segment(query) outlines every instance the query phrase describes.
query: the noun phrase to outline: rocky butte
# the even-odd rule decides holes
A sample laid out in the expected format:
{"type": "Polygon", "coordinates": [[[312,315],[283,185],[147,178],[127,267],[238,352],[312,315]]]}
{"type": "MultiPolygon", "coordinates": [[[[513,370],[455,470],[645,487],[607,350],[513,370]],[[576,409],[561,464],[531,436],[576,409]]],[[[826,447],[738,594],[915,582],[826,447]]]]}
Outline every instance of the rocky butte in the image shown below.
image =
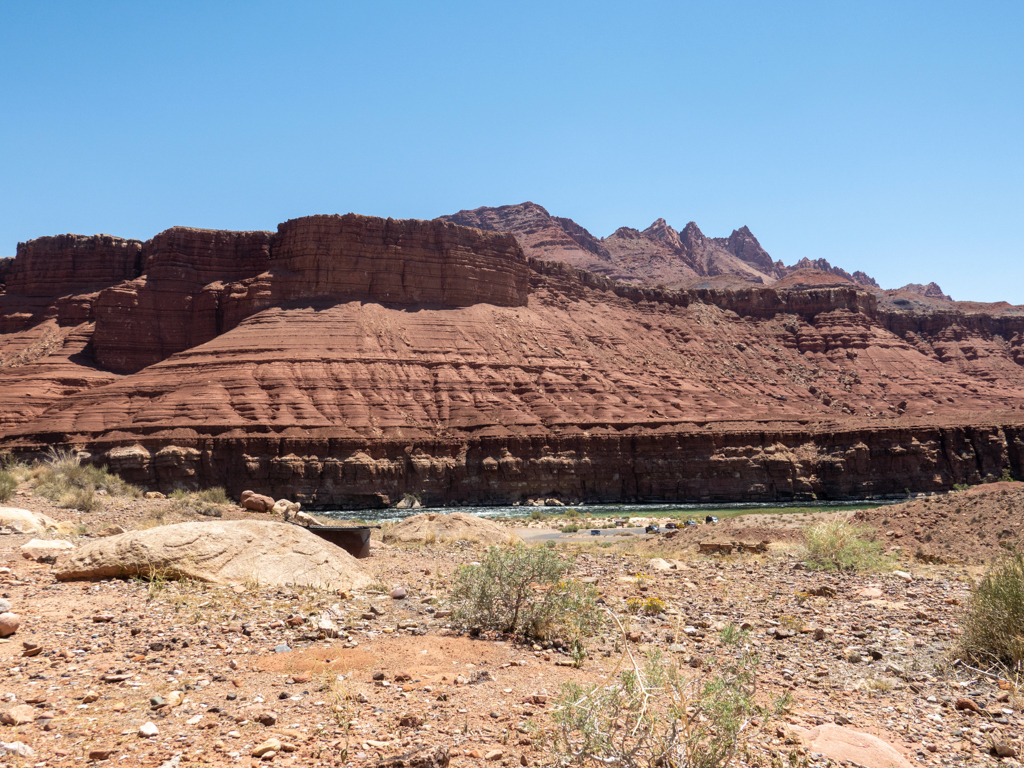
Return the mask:
{"type": "Polygon", "coordinates": [[[693,223],[678,232],[661,219],[645,231],[621,229],[603,240],[533,204],[460,212],[447,220],[401,221],[360,216],[311,216],[284,222],[273,232],[227,232],[175,227],[143,242],[102,235],[45,237],[18,245],[16,256],[0,263],[0,449],[36,455],[55,445],[80,448],[134,482],[165,490],[219,484],[236,496],[247,487],[316,507],[386,505],[414,492],[427,504],[515,502],[535,495],[571,501],[659,501],[831,499],[939,490],[1003,475],[1024,478],[1024,310],[1018,306],[953,302],[934,283],[885,292],[863,273],[847,273],[821,260],[787,267],[770,257],[745,227],[726,238],[706,238],[693,223]]]}

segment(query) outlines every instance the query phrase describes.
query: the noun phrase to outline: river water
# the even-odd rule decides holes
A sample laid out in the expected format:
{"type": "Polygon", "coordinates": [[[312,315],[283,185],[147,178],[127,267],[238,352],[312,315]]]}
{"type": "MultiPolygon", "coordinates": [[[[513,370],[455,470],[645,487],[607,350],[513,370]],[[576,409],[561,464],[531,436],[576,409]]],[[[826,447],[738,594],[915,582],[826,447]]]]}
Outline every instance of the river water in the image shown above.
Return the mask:
{"type": "MultiPolygon", "coordinates": [[[[697,514],[725,510],[748,510],[755,512],[760,509],[801,509],[814,508],[822,511],[848,509],[852,507],[871,507],[898,502],[875,500],[858,501],[741,503],[685,504],[678,503],[638,504],[600,504],[578,505],[573,508],[585,515],[611,515],[623,517],[635,517],[654,516],[669,512],[676,512],[697,514]]],[[[528,517],[534,509],[547,514],[557,514],[567,511],[570,507],[482,506],[478,507],[454,507],[410,509],[319,510],[314,514],[343,521],[352,520],[375,522],[399,520],[412,515],[431,511],[445,513],[458,511],[482,517],[503,518],[528,517]]]]}

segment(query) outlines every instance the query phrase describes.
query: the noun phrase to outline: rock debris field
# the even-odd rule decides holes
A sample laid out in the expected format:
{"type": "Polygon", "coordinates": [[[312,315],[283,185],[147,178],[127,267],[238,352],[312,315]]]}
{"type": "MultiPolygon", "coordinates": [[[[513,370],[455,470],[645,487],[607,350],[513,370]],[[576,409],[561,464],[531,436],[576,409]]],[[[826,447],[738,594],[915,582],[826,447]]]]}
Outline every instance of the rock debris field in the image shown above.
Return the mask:
{"type": "MultiPolygon", "coordinates": [[[[41,531],[9,515],[0,542],[0,606],[16,616],[0,617],[0,754],[7,763],[26,766],[115,765],[149,766],[554,765],[562,758],[554,742],[553,707],[563,682],[606,683],[623,668],[623,659],[656,650],[690,676],[727,651],[721,635],[730,625],[747,633],[743,642],[759,656],[757,699],[781,703],[777,714],[750,719],[733,766],[1019,766],[1022,703],[1013,682],[953,663],[949,651],[959,632],[960,613],[986,560],[999,552],[999,535],[958,563],[916,559],[907,542],[922,525],[902,515],[939,514],[980,504],[1019,505],[1022,494],[1011,484],[859,514],[867,522],[884,513],[887,522],[875,526],[899,559],[883,573],[848,575],[805,570],[791,529],[772,539],[772,515],[753,527],[760,541],[768,530],[767,551],[699,554],[698,537],[605,537],[594,543],[554,539],[556,550],[576,556],[574,577],[597,586],[603,607],[623,621],[622,633],[610,620],[588,646],[589,657],[578,669],[560,643],[533,645],[485,634],[473,637],[452,630],[446,600],[456,567],[482,559],[485,546],[470,540],[382,543],[375,530],[369,558],[347,564],[361,573],[351,587],[267,583],[237,576],[225,583],[143,577],[57,580],[63,563],[119,528],[144,533],[178,522],[223,526],[231,520],[269,521],[273,516],[226,507],[219,521],[175,511],[169,500],[108,499],[100,512],[88,514],[56,508],[23,486],[8,504],[44,517],[41,531]],[[655,597],[665,604],[658,615],[630,615],[627,600],[655,597]],[[55,552],[42,545],[22,551],[30,540],[67,540],[75,549],[55,552]]],[[[743,526],[733,525],[728,535],[742,538],[743,526]]]]}

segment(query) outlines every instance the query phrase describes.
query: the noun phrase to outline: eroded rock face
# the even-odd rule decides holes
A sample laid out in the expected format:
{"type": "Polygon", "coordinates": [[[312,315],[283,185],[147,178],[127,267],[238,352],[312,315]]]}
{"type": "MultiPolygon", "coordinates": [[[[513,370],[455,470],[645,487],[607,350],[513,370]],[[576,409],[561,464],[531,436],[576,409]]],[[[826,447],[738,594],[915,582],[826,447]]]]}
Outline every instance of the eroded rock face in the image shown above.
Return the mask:
{"type": "MultiPolygon", "coordinates": [[[[235,497],[248,487],[313,508],[385,506],[412,492],[429,504],[507,502],[535,497],[576,500],[778,500],[846,497],[945,489],[1002,475],[1024,476],[1024,310],[1006,305],[971,305],[863,287],[834,272],[806,269],[825,282],[757,285],[723,274],[683,291],[628,285],[560,263],[524,258],[514,238],[442,222],[402,222],[350,215],[309,217],[284,223],[276,232],[230,233],[174,228],[143,245],[145,274],[99,292],[57,298],[0,295],[0,447],[41,452],[53,442],[81,445],[127,478],[156,490],[224,484],[235,497]]],[[[650,236],[697,255],[713,245],[753,269],[768,269],[765,255],[748,231],[717,243],[692,226],[678,232],[661,224],[650,236]]],[[[583,233],[569,239],[597,258],[583,233]]]]}
{"type": "Polygon", "coordinates": [[[95,302],[96,329],[93,338],[97,362],[104,368],[118,372],[132,372],[162,360],[172,354],[213,339],[224,330],[222,295],[226,283],[252,277],[263,272],[269,265],[272,232],[225,232],[176,227],[157,235],[142,247],[145,275],[103,291],[95,302]]]}
{"type": "Polygon", "coordinates": [[[521,306],[526,302],[529,270],[513,236],[486,234],[439,221],[394,221],[351,214],[344,216],[311,216],[282,223],[276,232],[223,232],[174,227],[144,244],[145,275],[102,292],[95,302],[96,328],[94,339],[96,359],[102,367],[119,372],[134,372],[228,332],[246,318],[266,308],[292,302],[319,301],[323,304],[354,299],[397,304],[422,304],[461,307],[483,302],[504,306],[521,306]]]}
{"type": "Polygon", "coordinates": [[[134,278],[140,274],[142,242],[104,235],[87,236],[69,234],[40,238],[19,244],[15,259],[6,270],[4,281],[8,294],[33,297],[54,297],[77,293],[83,293],[134,278]]]}

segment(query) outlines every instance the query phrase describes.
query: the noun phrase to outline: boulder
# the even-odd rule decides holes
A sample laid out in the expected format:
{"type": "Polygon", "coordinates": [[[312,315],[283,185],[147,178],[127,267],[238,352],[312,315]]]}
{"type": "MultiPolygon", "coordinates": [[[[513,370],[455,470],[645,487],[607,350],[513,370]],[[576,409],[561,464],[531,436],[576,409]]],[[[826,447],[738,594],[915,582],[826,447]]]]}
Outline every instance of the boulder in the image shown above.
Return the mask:
{"type": "Polygon", "coordinates": [[[33,539],[21,546],[20,550],[24,558],[38,561],[53,558],[67,550],[75,548],[73,544],[64,540],[49,540],[33,539]]]}
{"type": "Polygon", "coordinates": [[[44,532],[48,529],[57,528],[57,523],[47,516],[19,508],[7,507],[0,507],[0,525],[17,529],[26,532],[44,532]]]}
{"type": "Polygon", "coordinates": [[[304,526],[318,526],[321,524],[317,519],[306,513],[300,511],[295,513],[293,521],[304,526]]]}
{"type": "Polygon", "coordinates": [[[521,542],[521,538],[498,523],[465,513],[455,512],[450,514],[426,513],[412,516],[402,521],[384,535],[384,541],[389,543],[400,542],[455,541],[464,540],[490,544],[507,544],[521,542]]]}
{"type": "Polygon", "coordinates": [[[263,513],[268,512],[273,510],[275,502],[272,498],[264,495],[258,494],[250,490],[246,490],[241,494],[240,503],[243,508],[253,511],[263,513]]]}
{"type": "Polygon", "coordinates": [[[811,751],[818,752],[839,762],[850,762],[870,768],[912,768],[912,764],[889,743],[873,735],[836,725],[824,724],[809,730],[794,729],[802,742],[811,751]]]}
{"type": "Polygon", "coordinates": [[[93,541],[61,557],[54,568],[58,580],[66,580],[158,575],[167,578],[189,578],[216,584],[256,583],[262,585],[298,585],[347,590],[368,585],[372,580],[356,559],[346,552],[298,526],[275,522],[244,520],[240,521],[190,522],[130,532],[93,541]]]}
{"type": "Polygon", "coordinates": [[[676,566],[670,562],[662,558],[652,558],[648,564],[652,570],[661,571],[673,570],[676,566]]]}
{"type": "Polygon", "coordinates": [[[20,624],[20,617],[16,614],[8,611],[0,614],[0,637],[6,637],[16,632],[20,624]]]}
{"type": "Polygon", "coordinates": [[[270,511],[274,514],[281,515],[286,519],[299,512],[301,504],[292,502],[285,499],[281,499],[273,503],[270,511]]]}

